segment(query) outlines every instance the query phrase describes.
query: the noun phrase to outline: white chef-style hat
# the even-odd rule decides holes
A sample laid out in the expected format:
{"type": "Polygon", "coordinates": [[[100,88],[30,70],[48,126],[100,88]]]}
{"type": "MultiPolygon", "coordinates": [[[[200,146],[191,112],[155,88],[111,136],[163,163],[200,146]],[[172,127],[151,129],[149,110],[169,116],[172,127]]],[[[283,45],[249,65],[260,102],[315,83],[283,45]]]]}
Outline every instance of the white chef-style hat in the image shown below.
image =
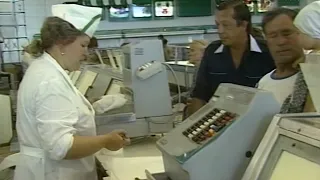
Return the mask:
{"type": "Polygon", "coordinates": [[[295,19],[294,23],[295,25],[301,32],[306,34],[314,38],[320,39],[320,0],[313,2],[304,7],[299,13],[295,19]]]}
{"type": "Polygon", "coordinates": [[[92,37],[94,33],[97,29],[101,19],[102,14],[102,10],[101,8],[93,7],[89,7],[73,4],[58,4],[52,6],[52,15],[60,18],[70,23],[76,27],[78,29],[82,31],[90,37],[92,37]]]}

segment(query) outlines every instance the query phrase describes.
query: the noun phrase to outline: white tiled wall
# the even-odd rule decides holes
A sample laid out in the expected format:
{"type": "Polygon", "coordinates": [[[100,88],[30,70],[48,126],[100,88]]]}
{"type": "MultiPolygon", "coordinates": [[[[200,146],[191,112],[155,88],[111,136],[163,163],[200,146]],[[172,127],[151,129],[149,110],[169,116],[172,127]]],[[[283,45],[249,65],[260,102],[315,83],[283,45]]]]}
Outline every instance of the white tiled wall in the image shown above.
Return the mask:
{"type": "Polygon", "coordinates": [[[42,0],[25,0],[25,5],[26,17],[27,27],[28,37],[31,37],[36,31],[37,33],[39,32],[43,21],[46,16],[46,1],[42,0]]]}

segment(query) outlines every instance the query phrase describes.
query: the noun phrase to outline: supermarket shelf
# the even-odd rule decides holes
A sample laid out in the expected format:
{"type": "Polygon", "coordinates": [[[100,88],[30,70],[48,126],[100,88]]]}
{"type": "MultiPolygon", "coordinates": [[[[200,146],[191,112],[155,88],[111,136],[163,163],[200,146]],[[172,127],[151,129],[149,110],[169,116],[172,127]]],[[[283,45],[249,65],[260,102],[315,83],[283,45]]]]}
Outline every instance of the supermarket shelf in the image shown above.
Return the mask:
{"type": "Polygon", "coordinates": [[[4,18],[13,18],[9,21],[0,21],[0,28],[7,32],[7,30],[12,31],[12,33],[2,34],[4,42],[1,42],[0,47],[1,54],[0,55],[0,70],[3,70],[3,64],[8,63],[12,63],[12,56],[14,56],[16,62],[21,62],[23,49],[20,43],[25,43],[25,41],[29,42],[29,38],[27,36],[26,14],[25,10],[25,0],[0,0],[0,6],[7,5],[11,5],[12,8],[0,10],[0,16],[4,18]],[[23,18],[23,21],[19,20],[23,18]]]}
{"type": "Polygon", "coordinates": [[[19,50],[3,50],[2,53],[6,53],[15,52],[20,52],[25,51],[21,49],[19,50]]]}
{"type": "Polygon", "coordinates": [[[2,37],[5,39],[27,39],[29,37],[23,36],[21,37],[2,37]]]}
{"type": "Polygon", "coordinates": [[[26,26],[26,24],[19,24],[15,25],[13,24],[11,25],[0,25],[0,27],[13,27],[22,26],[26,26]]]}
{"type": "Polygon", "coordinates": [[[23,14],[26,12],[0,12],[0,15],[14,15],[19,14],[23,14]]]}
{"type": "Polygon", "coordinates": [[[21,2],[24,0],[0,0],[0,3],[14,3],[21,2]]]}

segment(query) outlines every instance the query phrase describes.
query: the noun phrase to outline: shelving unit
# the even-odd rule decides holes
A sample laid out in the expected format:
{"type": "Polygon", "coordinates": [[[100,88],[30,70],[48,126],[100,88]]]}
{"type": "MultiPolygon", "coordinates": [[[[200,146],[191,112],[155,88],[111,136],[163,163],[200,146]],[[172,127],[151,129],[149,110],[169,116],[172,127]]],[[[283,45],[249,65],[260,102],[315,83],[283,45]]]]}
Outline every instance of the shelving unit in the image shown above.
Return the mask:
{"type": "Polygon", "coordinates": [[[19,64],[22,60],[22,54],[23,48],[21,47],[29,42],[27,35],[26,21],[25,6],[25,0],[0,0],[0,30],[3,37],[3,43],[0,42],[0,59],[1,59],[0,63],[1,69],[3,69],[3,65],[7,63],[13,63],[13,64],[17,63],[19,64]]]}
{"type": "MultiPolygon", "coordinates": [[[[27,35],[26,21],[25,4],[25,0],[0,0],[0,29],[1,35],[0,40],[0,79],[2,79],[1,77],[7,77],[10,87],[8,88],[11,101],[12,115],[12,124],[15,128],[16,112],[16,102],[18,82],[19,80],[17,75],[15,71],[21,64],[22,58],[23,45],[26,45],[29,41],[27,35]],[[15,72],[9,72],[11,69],[15,72]],[[13,67],[15,68],[8,68],[6,67],[13,67]],[[5,69],[7,71],[4,74],[5,69]]],[[[13,140],[11,148],[15,149],[14,148],[17,141],[13,140]]],[[[14,135],[13,139],[15,139],[17,137],[14,135]]]]}

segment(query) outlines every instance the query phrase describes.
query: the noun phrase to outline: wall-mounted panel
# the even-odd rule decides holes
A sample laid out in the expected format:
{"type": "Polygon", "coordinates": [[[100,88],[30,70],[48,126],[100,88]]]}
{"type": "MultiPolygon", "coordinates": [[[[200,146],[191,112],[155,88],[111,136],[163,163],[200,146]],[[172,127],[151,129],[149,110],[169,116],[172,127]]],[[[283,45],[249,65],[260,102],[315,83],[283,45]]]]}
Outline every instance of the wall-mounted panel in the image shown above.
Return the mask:
{"type": "Polygon", "coordinates": [[[196,1],[192,0],[177,0],[177,16],[182,17],[190,17],[207,16],[211,16],[212,14],[212,1],[210,0],[200,0],[196,1]]]}

